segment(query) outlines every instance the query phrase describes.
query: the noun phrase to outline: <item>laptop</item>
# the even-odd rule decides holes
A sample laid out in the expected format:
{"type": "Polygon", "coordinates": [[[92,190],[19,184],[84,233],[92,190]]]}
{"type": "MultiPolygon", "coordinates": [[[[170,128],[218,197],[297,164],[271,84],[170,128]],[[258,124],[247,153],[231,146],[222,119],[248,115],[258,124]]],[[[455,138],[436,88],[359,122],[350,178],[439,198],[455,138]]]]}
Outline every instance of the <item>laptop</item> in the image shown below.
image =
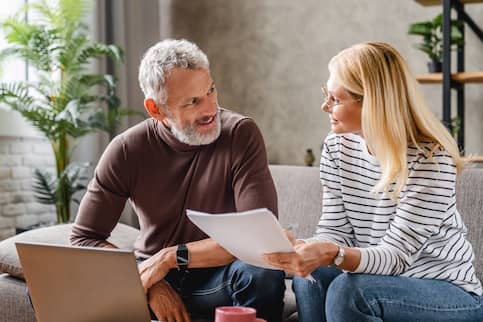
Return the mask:
{"type": "Polygon", "coordinates": [[[134,254],[130,251],[114,249],[52,245],[35,243],[17,242],[16,246],[38,322],[151,322],[147,301],[140,279],[134,254]]]}

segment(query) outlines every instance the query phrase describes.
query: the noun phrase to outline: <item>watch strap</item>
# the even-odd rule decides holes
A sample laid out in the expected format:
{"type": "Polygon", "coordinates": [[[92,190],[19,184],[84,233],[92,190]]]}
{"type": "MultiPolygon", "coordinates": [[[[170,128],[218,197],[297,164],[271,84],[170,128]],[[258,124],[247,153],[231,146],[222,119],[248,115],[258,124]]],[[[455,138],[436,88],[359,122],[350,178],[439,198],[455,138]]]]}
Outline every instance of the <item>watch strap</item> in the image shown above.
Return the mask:
{"type": "Polygon", "coordinates": [[[176,263],[180,272],[184,272],[187,270],[189,262],[189,254],[188,249],[186,245],[182,243],[177,245],[176,256],[176,263]]]}

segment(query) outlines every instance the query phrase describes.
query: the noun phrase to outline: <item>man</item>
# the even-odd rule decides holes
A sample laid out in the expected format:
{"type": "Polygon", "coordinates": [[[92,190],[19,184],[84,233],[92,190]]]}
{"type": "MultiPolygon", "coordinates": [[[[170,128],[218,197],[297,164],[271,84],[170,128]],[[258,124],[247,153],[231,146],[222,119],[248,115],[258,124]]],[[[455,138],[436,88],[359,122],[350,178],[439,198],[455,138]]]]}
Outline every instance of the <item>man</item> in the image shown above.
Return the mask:
{"type": "Polygon", "coordinates": [[[100,160],[94,177],[81,203],[70,240],[74,245],[114,247],[106,241],[117,222],[128,198],[139,218],[141,234],[135,244],[136,255],[143,260],[139,267],[142,282],[147,294],[150,307],[160,321],[190,321],[190,317],[213,318],[214,310],[217,306],[232,305],[250,306],[257,309],[257,315],[271,321],[280,321],[283,304],[283,272],[252,267],[236,259],[191,223],[186,214],[186,209],[217,213],[238,211],[266,207],[277,213],[277,197],[267,163],[265,146],[260,131],[252,120],[218,106],[216,88],[210,74],[207,56],[195,45],[185,40],[164,40],[149,49],[141,61],[139,72],[139,83],[145,95],[144,105],[151,118],[135,126],[116,137],[109,145],[100,160]]]}

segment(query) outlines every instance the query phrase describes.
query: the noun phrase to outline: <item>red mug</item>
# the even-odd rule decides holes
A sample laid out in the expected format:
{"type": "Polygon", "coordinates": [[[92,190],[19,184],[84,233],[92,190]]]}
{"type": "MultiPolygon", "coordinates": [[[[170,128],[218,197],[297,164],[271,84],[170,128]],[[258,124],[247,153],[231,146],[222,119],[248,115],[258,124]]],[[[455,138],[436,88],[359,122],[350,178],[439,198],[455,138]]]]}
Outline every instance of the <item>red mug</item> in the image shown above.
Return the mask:
{"type": "Polygon", "coordinates": [[[217,307],[215,311],[215,322],[257,322],[256,315],[256,309],[248,307],[232,306],[223,306],[221,307],[217,307]]]}

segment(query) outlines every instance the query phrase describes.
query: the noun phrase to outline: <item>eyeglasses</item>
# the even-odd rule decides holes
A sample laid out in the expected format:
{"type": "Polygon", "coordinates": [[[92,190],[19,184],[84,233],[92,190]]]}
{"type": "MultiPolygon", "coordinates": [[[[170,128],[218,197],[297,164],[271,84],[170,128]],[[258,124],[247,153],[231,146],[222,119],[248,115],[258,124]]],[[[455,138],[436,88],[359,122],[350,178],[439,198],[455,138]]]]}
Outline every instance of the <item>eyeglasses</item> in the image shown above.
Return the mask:
{"type": "Polygon", "coordinates": [[[357,99],[351,100],[340,101],[336,101],[334,97],[331,95],[329,93],[326,87],[322,85],[321,90],[322,88],[323,100],[323,104],[321,105],[326,105],[327,107],[332,109],[335,106],[341,105],[345,103],[357,102],[362,101],[362,97],[357,99]]]}

